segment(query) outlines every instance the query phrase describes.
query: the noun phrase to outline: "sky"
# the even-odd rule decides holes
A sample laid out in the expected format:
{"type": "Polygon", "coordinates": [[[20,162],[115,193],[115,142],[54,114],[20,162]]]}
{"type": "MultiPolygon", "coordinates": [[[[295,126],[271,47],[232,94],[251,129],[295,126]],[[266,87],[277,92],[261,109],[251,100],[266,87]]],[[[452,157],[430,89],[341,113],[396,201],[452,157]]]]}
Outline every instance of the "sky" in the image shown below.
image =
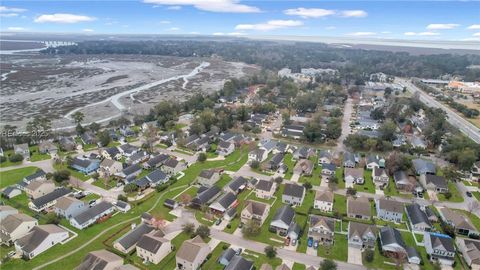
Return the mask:
{"type": "Polygon", "coordinates": [[[224,0],[118,0],[88,1],[80,0],[58,1],[2,1],[0,8],[0,32],[51,32],[97,34],[190,34],[228,36],[247,36],[282,35],[377,38],[386,39],[436,40],[480,41],[480,2],[470,1],[308,1],[276,1],[272,0],[256,1],[224,0]]]}

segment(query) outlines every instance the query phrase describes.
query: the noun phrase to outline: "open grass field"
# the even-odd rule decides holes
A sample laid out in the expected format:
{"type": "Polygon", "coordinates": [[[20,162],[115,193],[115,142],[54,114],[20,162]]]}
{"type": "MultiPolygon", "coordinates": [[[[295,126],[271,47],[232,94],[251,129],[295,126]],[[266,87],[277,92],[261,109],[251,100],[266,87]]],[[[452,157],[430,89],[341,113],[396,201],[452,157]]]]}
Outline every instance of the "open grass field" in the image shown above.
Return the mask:
{"type": "Polygon", "coordinates": [[[437,194],[437,196],[440,201],[459,202],[463,202],[464,200],[464,199],[461,193],[458,191],[456,186],[454,182],[448,181],[448,188],[452,195],[451,198],[447,199],[444,194],[437,194]]]}
{"type": "Polygon", "coordinates": [[[15,184],[25,177],[30,175],[36,172],[39,168],[31,166],[32,167],[27,167],[5,171],[0,172],[0,188],[2,188],[15,184]]]}
{"type": "Polygon", "coordinates": [[[338,234],[336,233],[334,237],[334,243],[331,247],[326,245],[324,246],[320,245],[317,251],[318,256],[335,260],[343,261],[347,261],[348,257],[348,247],[347,236],[343,234],[338,234]]]}

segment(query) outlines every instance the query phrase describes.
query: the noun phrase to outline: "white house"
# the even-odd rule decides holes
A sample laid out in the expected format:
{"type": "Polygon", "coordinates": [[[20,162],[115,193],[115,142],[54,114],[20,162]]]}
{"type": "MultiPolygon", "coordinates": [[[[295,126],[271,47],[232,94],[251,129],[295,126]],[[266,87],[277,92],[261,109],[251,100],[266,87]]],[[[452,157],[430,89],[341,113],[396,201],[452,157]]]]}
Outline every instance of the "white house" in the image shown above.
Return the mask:
{"type": "Polygon", "coordinates": [[[329,212],[333,211],[334,197],[334,193],[328,190],[320,191],[322,190],[317,190],[314,201],[314,208],[325,212],[329,212]]]}
{"type": "Polygon", "coordinates": [[[82,229],[86,228],[92,224],[94,224],[99,218],[103,217],[112,213],[115,209],[114,205],[108,202],[102,201],[94,206],[85,210],[74,216],[70,220],[70,224],[78,229],[82,229]]]}
{"type": "Polygon", "coordinates": [[[24,258],[31,259],[52,247],[57,244],[65,240],[69,237],[69,232],[56,225],[50,224],[42,225],[36,226],[27,234],[15,242],[15,247],[17,251],[22,254],[24,258]]]}
{"type": "Polygon", "coordinates": [[[163,260],[172,250],[171,242],[167,239],[160,235],[155,233],[153,234],[146,234],[141,237],[136,246],[136,251],[137,255],[144,260],[152,263],[157,264],[163,260]]]}
{"type": "Polygon", "coordinates": [[[352,168],[346,167],[344,170],[344,177],[346,188],[350,187],[353,188],[354,186],[354,184],[363,184],[364,182],[364,170],[360,168],[352,168]]]}
{"type": "Polygon", "coordinates": [[[38,221],[31,217],[22,213],[18,213],[16,214],[12,214],[7,216],[0,221],[0,235],[2,244],[10,245],[20,238],[27,234],[33,227],[38,225],[38,221]]]}
{"type": "Polygon", "coordinates": [[[383,220],[397,223],[401,223],[402,221],[404,207],[403,203],[390,199],[386,199],[382,198],[384,199],[377,199],[376,201],[376,205],[375,205],[378,218],[382,219],[383,220]]]}

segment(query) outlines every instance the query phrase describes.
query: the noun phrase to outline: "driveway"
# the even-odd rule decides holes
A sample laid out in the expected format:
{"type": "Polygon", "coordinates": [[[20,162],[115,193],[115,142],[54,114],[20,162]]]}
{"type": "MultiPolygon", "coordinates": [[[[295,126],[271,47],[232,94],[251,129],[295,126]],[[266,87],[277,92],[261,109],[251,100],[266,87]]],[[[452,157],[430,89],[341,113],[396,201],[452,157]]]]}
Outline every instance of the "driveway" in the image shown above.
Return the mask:
{"type": "Polygon", "coordinates": [[[359,265],[362,265],[362,254],[361,249],[349,246],[348,249],[348,263],[359,265]]]}

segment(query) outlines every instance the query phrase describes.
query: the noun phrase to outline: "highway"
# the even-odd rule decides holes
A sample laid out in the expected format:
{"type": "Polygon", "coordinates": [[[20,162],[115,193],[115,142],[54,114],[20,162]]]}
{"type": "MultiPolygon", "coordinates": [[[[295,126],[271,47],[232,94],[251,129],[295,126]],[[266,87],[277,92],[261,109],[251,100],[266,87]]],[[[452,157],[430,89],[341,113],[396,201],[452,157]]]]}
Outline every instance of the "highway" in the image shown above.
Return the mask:
{"type": "Polygon", "coordinates": [[[400,78],[396,78],[395,81],[405,87],[412,93],[418,92],[420,95],[420,100],[428,106],[431,107],[440,108],[447,113],[447,121],[452,125],[456,127],[467,136],[477,143],[480,143],[480,129],[475,126],[471,123],[466,120],[459,115],[450,108],[446,106],[435,100],[435,98],[429,95],[414,85],[409,81],[405,79],[400,78]]]}

